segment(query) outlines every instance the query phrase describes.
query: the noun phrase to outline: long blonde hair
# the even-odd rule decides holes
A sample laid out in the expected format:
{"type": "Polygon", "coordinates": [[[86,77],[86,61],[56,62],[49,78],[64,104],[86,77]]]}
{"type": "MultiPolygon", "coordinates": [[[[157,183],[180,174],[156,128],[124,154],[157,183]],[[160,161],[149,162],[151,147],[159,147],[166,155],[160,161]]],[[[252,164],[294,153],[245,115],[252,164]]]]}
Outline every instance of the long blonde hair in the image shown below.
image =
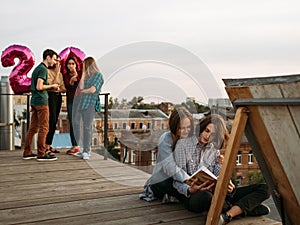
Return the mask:
{"type": "Polygon", "coordinates": [[[100,73],[100,71],[98,67],[94,58],[92,57],[88,57],[84,59],[84,66],[85,80],[86,80],[93,76],[96,72],[100,73]]]}

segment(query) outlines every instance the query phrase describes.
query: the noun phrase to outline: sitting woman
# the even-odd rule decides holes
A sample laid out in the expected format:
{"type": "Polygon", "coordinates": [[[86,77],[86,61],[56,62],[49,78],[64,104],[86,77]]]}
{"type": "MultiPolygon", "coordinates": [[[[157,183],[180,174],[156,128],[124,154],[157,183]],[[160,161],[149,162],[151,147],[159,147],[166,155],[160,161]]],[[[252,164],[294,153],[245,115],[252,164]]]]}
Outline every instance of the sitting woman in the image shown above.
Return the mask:
{"type": "MultiPolygon", "coordinates": [[[[201,121],[196,133],[199,133],[198,138],[194,137],[184,139],[177,142],[175,150],[175,160],[178,166],[184,170],[190,175],[197,171],[202,166],[207,167],[214,175],[218,176],[220,171],[222,159],[219,149],[225,144],[228,137],[228,132],[223,118],[218,115],[209,115],[201,121]]],[[[257,216],[264,215],[269,213],[269,208],[262,204],[260,204],[270,196],[270,195],[266,184],[255,184],[236,188],[231,181],[228,187],[228,193],[223,208],[223,213],[220,218],[220,224],[225,224],[231,221],[232,218],[239,215],[257,216]]],[[[184,183],[175,180],[173,184],[176,190],[185,196],[184,203],[185,206],[188,210],[196,212],[201,212],[209,210],[213,194],[213,186],[216,184],[208,181],[198,185],[196,178],[190,186],[184,183]]]]}
{"type": "Polygon", "coordinates": [[[173,186],[173,179],[184,182],[190,178],[188,174],[182,169],[178,167],[174,161],[174,157],[173,152],[174,151],[176,142],[180,139],[189,137],[193,135],[194,128],[192,115],[189,111],[184,108],[177,108],[171,113],[169,120],[169,127],[170,131],[165,132],[160,138],[158,145],[158,153],[157,162],[154,168],[152,175],[146,183],[144,187],[144,193],[139,197],[147,201],[151,201],[158,198],[164,201],[162,202],[170,201],[170,199],[176,200],[182,200],[184,196],[178,193],[176,189],[173,186]],[[171,196],[175,197],[176,199],[172,198],[171,196]]]}

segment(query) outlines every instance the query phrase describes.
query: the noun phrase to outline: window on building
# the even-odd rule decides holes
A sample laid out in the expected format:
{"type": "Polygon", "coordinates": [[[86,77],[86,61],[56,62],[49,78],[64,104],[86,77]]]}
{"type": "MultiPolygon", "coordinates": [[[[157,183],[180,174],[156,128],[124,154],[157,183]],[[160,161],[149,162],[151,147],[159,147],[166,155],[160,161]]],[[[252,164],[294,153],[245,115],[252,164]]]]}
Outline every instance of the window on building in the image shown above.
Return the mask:
{"type": "Polygon", "coordinates": [[[161,129],[164,130],[164,126],[165,127],[163,122],[161,125],[161,129]]]}
{"type": "Polygon", "coordinates": [[[142,129],[143,127],[143,123],[139,123],[139,129],[142,129]]]}
{"type": "Polygon", "coordinates": [[[157,151],[153,150],[152,149],[151,154],[152,165],[155,165],[156,163],[156,152],[157,151]]]}
{"type": "Polygon", "coordinates": [[[117,130],[118,128],[118,123],[114,123],[114,130],[117,130]]]}
{"type": "Polygon", "coordinates": [[[98,142],[97,144],[97,138],[94,138],[94,146],[97,146],[98,142]]]}
{"type": "Polygon", "coordinates": [[[248,155],[248,164],[253,164],[254,162],[254,157],[253,159],[254,156],[252,151],[250,151],[248,155]]]}
{"type": "Polygon", "coordinates": [[[124,147],[123,150],[123,154],[124,160],[123,158],[124,163],[128,163],[128,156],[127,147],[124,147]]]}
{"type": "Polygon", "coordinates": [[[147,125],[147,129],[151,129],[151,123],[148,123],[147,125]]]}
{"type": "Polygon", "coordinates": [[[125,129],[126,129],[127,124],[124,122],[122,124],[122,128],[125,129]]]}
{"type": "Polygon", "coordinates": [[[131,129],[135,129],[135,123],[131,123],[131,129]]]}
{"type": "Polygon", "coordinates": [[[135,165],[135,158],[136,156],[134,150],[131,150],[131,160],[130,161],[132,165],[135,165]]]}
{"type": "Polygon", "coordinates": [[[242,154],[239,152],[237,156],[236,165],[242,165],[242,154]]]}

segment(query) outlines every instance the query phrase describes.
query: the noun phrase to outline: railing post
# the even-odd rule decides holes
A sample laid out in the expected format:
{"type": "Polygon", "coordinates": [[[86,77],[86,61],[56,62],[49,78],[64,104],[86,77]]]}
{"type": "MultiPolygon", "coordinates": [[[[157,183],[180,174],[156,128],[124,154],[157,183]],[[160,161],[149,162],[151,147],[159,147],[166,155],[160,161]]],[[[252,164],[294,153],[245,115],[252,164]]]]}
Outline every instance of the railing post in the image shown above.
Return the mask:
{"type": "Polygon", "coordinates": [[[107,160],[108,152],[108,97],[109,93],[105,93],[104,96],[105,94],[105,102],[104,107],[105,105],[104,116],[104,149],[105,147],[104,154],[104,160],[107,160]]]}
{"type": "Polygon", "coordinates": [[[26,131],[30,130],[29,129],[30,121],[30,94],[27,94],[26,98],[27,96],[27,103],[26,101],[27,107],[26,118],[27,122],[26,127],[26,131]]]}

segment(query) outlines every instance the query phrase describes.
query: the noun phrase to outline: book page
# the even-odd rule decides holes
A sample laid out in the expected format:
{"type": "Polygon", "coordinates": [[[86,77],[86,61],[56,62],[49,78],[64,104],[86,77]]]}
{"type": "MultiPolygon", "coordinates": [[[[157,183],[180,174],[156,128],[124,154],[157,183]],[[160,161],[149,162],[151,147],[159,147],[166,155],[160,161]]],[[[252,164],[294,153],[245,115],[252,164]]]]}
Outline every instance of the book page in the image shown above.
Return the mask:
{"type": "Polygon", "coordinates": [[[210,171],[204,166],[203,166],[197,170],[192,176],[191,174],[191,178],[188,180],[187,184],[191,184],[195,178],[199,178],[198,179],[199,184],[200,184],[208,180],[212,181],[213,182],[217,180],[217,177],[210,171]]]}

